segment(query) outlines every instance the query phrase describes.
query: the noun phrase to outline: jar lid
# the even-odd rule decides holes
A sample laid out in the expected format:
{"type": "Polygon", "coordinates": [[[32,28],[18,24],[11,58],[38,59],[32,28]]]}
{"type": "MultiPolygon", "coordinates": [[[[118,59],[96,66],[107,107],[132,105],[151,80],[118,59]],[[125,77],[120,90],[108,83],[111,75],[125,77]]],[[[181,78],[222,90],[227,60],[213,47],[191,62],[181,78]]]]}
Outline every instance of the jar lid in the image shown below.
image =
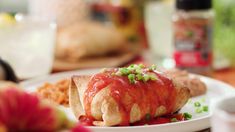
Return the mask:
{"type": "Polygon", "coordinates": [[[177,9],[188,10],[203,10],[210,9],[212,6],[212,0],[177,0],[176,3],[176,7],[177,9]]]}

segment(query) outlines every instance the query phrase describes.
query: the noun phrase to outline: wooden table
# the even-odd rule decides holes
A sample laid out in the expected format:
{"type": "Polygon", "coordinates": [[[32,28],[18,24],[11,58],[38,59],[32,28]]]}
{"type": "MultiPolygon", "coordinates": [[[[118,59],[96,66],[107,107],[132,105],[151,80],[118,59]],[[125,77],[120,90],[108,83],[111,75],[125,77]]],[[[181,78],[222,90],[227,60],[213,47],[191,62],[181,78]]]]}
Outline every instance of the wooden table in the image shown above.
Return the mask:
{"type": "Polygon", "coordinates": [[[215,71],[212,76],[212,78],[214,78],[222,81],[231,85],[235,87],[235,67],[233,68],[228,69],[217,71],[215,71]]]}

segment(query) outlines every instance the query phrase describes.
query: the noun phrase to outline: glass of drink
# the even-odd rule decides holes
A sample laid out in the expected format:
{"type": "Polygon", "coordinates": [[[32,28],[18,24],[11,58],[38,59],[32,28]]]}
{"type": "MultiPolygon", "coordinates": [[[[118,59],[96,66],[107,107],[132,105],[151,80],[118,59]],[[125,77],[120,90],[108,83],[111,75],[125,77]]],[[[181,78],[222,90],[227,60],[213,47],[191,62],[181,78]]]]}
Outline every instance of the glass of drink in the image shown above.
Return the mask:
{"type": "Polygon", "coordinates": [[[50,73],[52,68],[54,56],[56,25],[51,22],[41,18],[32,17],[20,15],[16,15],[15,23],[0,29],[0,57],[11,65],[15,71],[17,76],[21,79],[24,79],[38,76],[43,75],[50,73]]]}
{"type": "Polygon", "coordinates": [[[172,21],[172,17],[174,10],[174,2],[171,0],[167,0],[169,1],[151,1],[146,3],[145,8],[145,22],[147,31],[147,35],[149,43],[150,50],[152,55],[154,57],[151,61],[158,64],[166,68],[170,68],[174,67],[174,63],[172,58],[173,46],[173,38],[172,21]]]}
{"type": "Polygon", "coordinates": [[[211,122],[212,128],[212,132],[233,132],[235,129],[235,96],[231,96],[223,99],[219,101],[218,102],[215,106],[215,110],[212,117],[211,122]]]}

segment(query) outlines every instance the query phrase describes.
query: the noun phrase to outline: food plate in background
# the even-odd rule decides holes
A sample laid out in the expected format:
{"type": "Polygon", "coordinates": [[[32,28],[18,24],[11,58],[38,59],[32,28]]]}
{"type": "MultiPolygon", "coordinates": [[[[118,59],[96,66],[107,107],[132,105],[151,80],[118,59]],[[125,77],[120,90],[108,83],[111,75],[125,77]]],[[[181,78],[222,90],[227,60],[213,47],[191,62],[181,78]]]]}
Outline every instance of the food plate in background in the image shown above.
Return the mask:
{"type": "Polygon", "coordinates": [[[135,58],[139,54],[132,52],[128,52],[130,53],[125,53],[113,55],[108,56],[96,57],[89,58],[80,60],[76,62],[71,62],[59,59],[55,59],[53,67],[53,71],[66,71],[79,69],[86,68],[91,68],[112,67],[116,67],[121,66],[129,62],[135,58]]]}
{"type": "Polygon", "coordinates": [[[53,71],[57,71],[55,72],[62,71],[70,71],[79,69],[92,68],[114,67],[116,67],[123,66],[134,59],[140,55],[141,55],[143,49],[141,43],[128,43],[127,42],[126,47],[129,50],[120,53],[107,55],[103,56],[88,57],[72,62],[65,59],[54,58],[56,59],[55,60],[53,66],[53,71]]]}
{"type": "MultiPolygon", "coordinates": [[[[180,111],[180,113],[188,112],[188,113],[192,114],[192,119],[185,121],[156,125],[135,126],[123,127],[88,127],[90,128],[95,132],[120,132],[118,131],[127,132],[145,132],[143,131],[150,132],[166,132],[173,131],[175,132],[180,131],[178,132],[187,131],[197,131],[205,129],[210,127],[210,123],[209,121],[212,114],[213,108],[213,102],[217,101],[220,97],[231,96],[229,95],[235,94],[235,89],[231,86],[224,83],[207,77],[201,76],[199,76],[204,83],[206,84],[208,89],[206,94],[204,95],[192,98],[180,111]],[[194,102],[198,102],[197,101],[201,102],[202,105],[209,106],[209,112],[196,113],[196,109],[194,106],[194,102]]],[[[26,91],[31,92],[36,91],[37,88],[41,86],[45,83],[47,82],[54,83],[60,80],[64,79],[69,78],[73,75],[87,75],[96,73],[100,71],[99,69],[86,69],[88,70],[84,70],[68,72],[58,73],[53,75],[41,77],[39,78],[26,81],[22,82],[21,85],[26,91]]],[[[76,120],[76,119],[71,110],[62,106],[60,108],[62,109],[71,120],[76,120]]],[[[196,75],[191,75],[194,76],[196,75]]]]}

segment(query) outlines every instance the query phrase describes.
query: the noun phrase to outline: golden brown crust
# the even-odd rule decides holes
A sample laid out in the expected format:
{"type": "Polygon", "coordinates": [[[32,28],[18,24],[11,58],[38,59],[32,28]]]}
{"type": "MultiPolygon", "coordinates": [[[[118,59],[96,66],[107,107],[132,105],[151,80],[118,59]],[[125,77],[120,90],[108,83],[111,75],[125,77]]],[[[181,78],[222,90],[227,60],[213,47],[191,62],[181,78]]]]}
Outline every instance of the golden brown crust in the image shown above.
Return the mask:
{"type": "Polygon", "coordinates": [[[177,91],[176,102],[174,109],[173,113],[174,112],[175,112],[182,108],[187,102],[190,97],[190,91],[186,86],[181,83],[174,80],[173,81],[173,82],[177,91]]]}
{"type": "Polygon", "coordinates": [[[202,82],[199,78],[195,77],[190,77],[189,73],[187,71],[176,69],[172,69],[165,72],[165,73],[172,78],[178,82],[176,83],[182,83],[180,84],[187,86],[185,87],[189,88],[191,97],[193,97],[205,94],[207,90],[207,88],[204,82],[202,82]]]}
{"type": "Polygon", "coordinates": [[[191,80],[187,79],[186,79],[182,82],[187,86],[188,86],[190,90],[190,94],[192,98],[193,97],[205,94],[207,90],[207,88],[205,84],[206,83],[204,83],[198,78],[192,78],[191,80]]]}

